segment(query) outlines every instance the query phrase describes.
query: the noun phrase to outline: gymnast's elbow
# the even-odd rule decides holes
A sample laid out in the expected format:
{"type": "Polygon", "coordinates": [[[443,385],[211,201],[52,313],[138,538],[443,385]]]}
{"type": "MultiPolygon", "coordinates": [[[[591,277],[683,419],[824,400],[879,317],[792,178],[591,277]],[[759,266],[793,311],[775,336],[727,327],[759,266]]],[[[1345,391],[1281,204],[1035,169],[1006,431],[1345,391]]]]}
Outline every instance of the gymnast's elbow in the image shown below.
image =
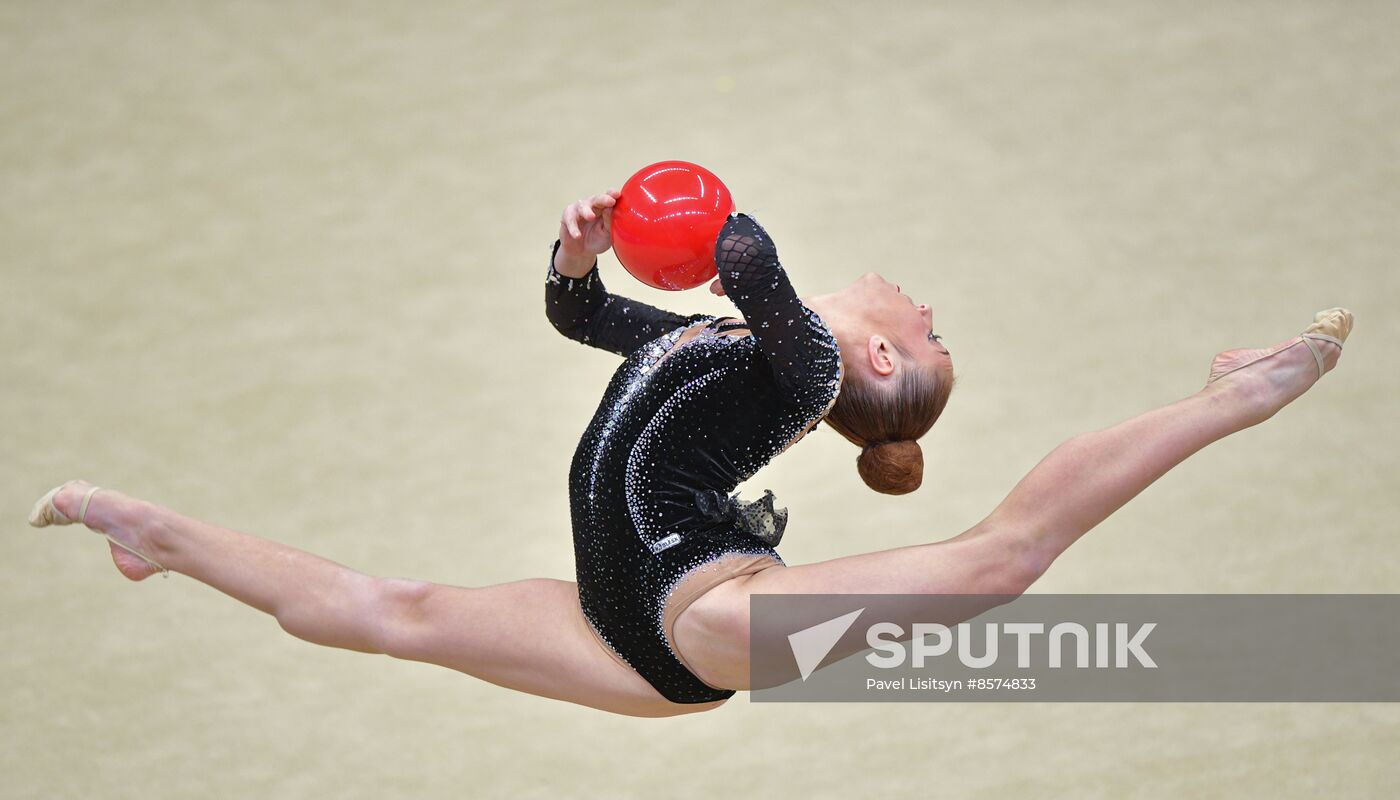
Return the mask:
{"type": "Polygon", "coordinates": [[[580,343],[587,343],[587,320],[559,314],[547,313],[547,318],[556,331],[564,337],[580,343]]]}

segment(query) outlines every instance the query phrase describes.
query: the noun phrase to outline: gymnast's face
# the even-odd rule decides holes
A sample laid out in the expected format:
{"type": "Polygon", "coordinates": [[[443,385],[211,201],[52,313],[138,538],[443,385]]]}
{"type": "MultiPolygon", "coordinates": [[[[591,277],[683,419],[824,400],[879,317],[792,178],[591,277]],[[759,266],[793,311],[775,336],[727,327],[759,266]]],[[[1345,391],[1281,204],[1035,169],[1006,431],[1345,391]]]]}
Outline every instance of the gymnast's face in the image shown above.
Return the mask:
{"type": "Polygon", "coordinates": [[[866,355],[877,373],[885,374],[906,357],[911,357],[931,372],[951,374],[952,366],[951,355],[936,334],[931,310],[928,305],[919,303],[901,292],[901,287],[872,272],[863,276],[842,291],[852,305],[861,309],[872,333],[866,343],[866,355]]]}

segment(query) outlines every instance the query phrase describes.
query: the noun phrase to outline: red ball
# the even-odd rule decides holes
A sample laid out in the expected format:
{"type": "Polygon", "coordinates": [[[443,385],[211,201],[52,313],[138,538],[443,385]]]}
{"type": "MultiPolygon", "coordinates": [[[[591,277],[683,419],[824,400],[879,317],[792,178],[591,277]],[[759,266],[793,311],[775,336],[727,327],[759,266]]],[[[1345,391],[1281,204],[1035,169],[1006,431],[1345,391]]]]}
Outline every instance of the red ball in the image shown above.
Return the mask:
{"type": "Polygon", "coordinates": [[[624,184],[612,214],[613,249],[619,261],[634,277],[653,287],[668,290],[690,289],[706,283],[717,275],[713,254],[718,233],[735,207],[729,190],[713,173],[695,164],[682,161],[664,161],[647,166],[636,173],[624,184]]]}

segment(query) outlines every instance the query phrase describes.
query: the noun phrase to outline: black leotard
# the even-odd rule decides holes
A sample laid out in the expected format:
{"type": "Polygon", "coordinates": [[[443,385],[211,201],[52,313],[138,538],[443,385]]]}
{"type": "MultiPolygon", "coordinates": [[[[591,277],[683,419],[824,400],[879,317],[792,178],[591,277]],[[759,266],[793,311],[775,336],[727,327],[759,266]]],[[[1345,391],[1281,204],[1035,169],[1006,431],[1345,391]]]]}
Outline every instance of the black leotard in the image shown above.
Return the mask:
{"type": "Polygon", "coordinates": [[[735,692],[706,685],[678,660],[663,630],[662,617],[667,597],[688,572],[729,554],[769,555],[781,562],[764,533],[740,524],[726,496],[824,416],[840,390],[841,364],[835,337],[819,317],[798,300],[766,232],[750,217],[735,214],[725,225],[716,244],[716,261],[726,294],[743,314],[751,337],[720,334],[724,320],[701,315],[682,316],[607,293],[595,267],[584,278],[566,279],[551,268],[546,285],[546,313],[556,328],[569,338],[625,356],[576,451],[570,473],[570,496],[579,594],[585,616],[604,642],[671,702],[698,703],[728,698],[735,692]],[[710,323],[696,338],[677,346],[681,332],[700,322],[710,323]]]}

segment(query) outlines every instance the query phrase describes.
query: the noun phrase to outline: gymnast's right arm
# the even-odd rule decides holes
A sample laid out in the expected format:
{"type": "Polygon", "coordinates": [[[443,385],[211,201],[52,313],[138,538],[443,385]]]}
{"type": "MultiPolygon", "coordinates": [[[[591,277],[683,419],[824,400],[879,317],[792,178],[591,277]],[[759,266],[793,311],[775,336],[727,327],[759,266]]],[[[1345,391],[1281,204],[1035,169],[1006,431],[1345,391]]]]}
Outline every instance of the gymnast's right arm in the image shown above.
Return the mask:
{"type": "Polygon", "coordinates": [[[573,204],[566,208],[561,219],[559,239],[555,244],[545,288],[546,315],[556,329],[568,338],[624,356],[664,334],[691,322],[689,318],[607,292],[598,274],[597,255],[611,248],[611,212],[620,192],[611,191],[573,204]]]}

